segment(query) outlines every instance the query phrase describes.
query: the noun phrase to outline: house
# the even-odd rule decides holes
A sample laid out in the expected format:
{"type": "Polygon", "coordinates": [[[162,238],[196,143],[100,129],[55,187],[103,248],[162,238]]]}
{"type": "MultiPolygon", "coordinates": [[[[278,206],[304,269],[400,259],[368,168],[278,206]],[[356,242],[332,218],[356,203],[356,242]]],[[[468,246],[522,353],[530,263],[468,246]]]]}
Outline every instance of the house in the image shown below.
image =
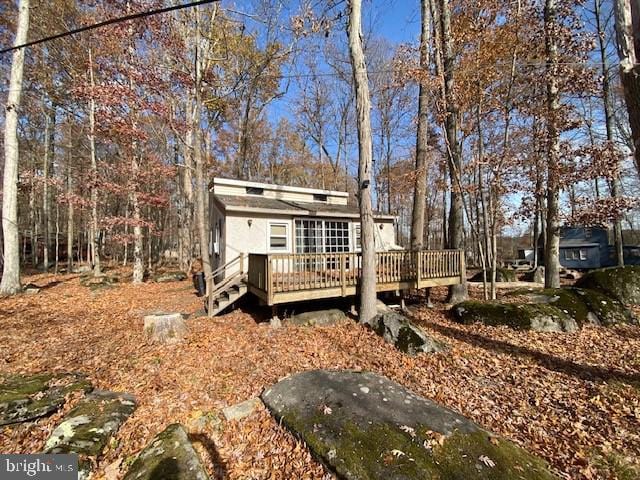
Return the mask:
{"type": "Polygon", "coordinates": [[[606,228],[596,227],[562,227],[560,235],[560,263],[563,267],[571,269],[593,269],[602,267],[608,265],[609,247],[608,232],[606,228]]]}
{"type": "MultiPolygon", "coordinates": [[[[344,192],[279,185],[220,178],[214,178],[210,185],[209,205],[210,217],[210,252],[215,286],[209,296],[208,313],[213,316],[247,293],[253,294],[263,303],[269,305],[314,299],[356,295],[361,271],[360,234],[360,219],[358,207],[349,203],[348,193],[344,192]]],[[[464,280],[464,261],[462,252],[457,250],[412,252],[404,250],[396,244],[395,216],[374,213],[378,292],[458,283],[464,280]]]]}
{"type": "MultiPolygon", "coordinates": [[[[278,185],[220,178],[214,178],[210,188],[210,213],[212,230],[212,268],[215,269],[242,253],[268,254],[360,252],[360,230],[359,211],[357,205],[348,205],[348,193],[344,192],[278,185]]],[[[377,251],[397,250],[401,249],[396,243],[394,220],[393,215],[375,214],[375,245],[377,251]]]]}
{"type": "MultiPolygon", "coordinates": [[[[567,226],[561,228],[560,239],[560,264],[565,268],[582,270],[587,269],[593,269],[612,266],[616,265],[615,254],[615,248],[610,239],[610,234],[607,228],[599,227],[567,226]]],[[[626,265],[635,265],[640,264],[640,246],[624,245],[623,249],[624,261],[626,265]]]]}

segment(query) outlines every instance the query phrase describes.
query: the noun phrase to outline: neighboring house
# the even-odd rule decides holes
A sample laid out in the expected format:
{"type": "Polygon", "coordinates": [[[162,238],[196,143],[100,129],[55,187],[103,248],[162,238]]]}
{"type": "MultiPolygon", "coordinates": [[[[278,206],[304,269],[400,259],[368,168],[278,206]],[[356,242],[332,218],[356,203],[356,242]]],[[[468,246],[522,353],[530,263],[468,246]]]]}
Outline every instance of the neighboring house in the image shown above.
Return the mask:
{"type": "MultiPolygon", "coordinates": [[[[560,263],[563,267],[571,269],[593,269],[616,265],[614,246],[610,243],[609,232],[607,228],[599,227],[562,227],[560,242],[560,263]]],[[[625,264],[630,265],[640,264],[640,246],[624,245],[623,250],[625,264]]]]}
{"type": "MultiPolygon", "coordinates": [[[[210,185],[210,211],[212,268],[215,270],[240,254],[325,253],[356,252],[360,250],[360,230],[359,211],[357,205],[348,205],[348,193],[344,192],[277,185],[221,178],[215,178],[210,185]]],[[[375,245],[377,251],[397,250],[394,224],[395,216],[375,213],[374,217],[375,223],[375,245]]]]}
{"type": "Polygon", "coordinates": [[[562,227],[560,235],[560,263],[563,267],[571,269],[589,269],[600,268],[608,264],[609,248],[608,232],[606,228],[596,227],[562,227]]]}

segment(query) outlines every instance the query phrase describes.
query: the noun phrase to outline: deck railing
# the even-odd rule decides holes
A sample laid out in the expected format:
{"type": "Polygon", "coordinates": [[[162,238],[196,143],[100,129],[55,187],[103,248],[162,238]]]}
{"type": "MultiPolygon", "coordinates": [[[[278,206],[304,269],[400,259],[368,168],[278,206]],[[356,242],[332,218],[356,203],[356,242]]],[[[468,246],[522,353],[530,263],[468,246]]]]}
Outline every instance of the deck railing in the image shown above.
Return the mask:
{"type": "MultiPolygon", "coordinates": [[[[361,274],[362,258],[360,253],[352,252],[339,253],[275,254],[249,254],[248,282],[251,287],[264,293],[270,304],[274,294],[331,289],[340,289],[343,296],[354,289],[357,285],[361,274]]],[[[463,250],[426,250],[424,251],[389,251],[376,253],[376,282],[381,290],[395,289],[400,285],[416,287],[420,287],[432,280],[446,280],[450,282],[458,280],[463,282],[464,272],[463,250]]]]}

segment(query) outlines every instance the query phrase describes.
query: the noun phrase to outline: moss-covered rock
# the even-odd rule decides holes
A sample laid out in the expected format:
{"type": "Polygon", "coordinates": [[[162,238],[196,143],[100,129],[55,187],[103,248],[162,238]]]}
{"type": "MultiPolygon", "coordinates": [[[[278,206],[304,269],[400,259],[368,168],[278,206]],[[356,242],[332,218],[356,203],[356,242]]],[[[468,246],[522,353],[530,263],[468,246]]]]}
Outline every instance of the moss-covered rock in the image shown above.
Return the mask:
{"type": "Polygon", "coordinates": [[[88,392],[92,390],[92,386],[85,376],[77,373],[61,373],[57,374],[43,373],[42,374],[28,375],[15,374],[7,375],[0,375],[0,425],[29,421],[52,413],[59,409],[65,402],[65,396],[75,391],[81,391],[88,392]]]}
{"type": "Polygon", "coordinates": [[[158,274],[153,277],[153,281],[159,283],[163,283],[183,281],[187,279],[187,275],[181,271],[169,271],[158,274]]]}
{"type": "Polygon", "coordinates": [[[560,288],[558,289],[545,289],[537,291],[530,291],[518,290],[511,294],[528,297],[528,303],[550,305],[557,308],[574,319],[581,326],[585,324],[591,324],[607,326],[624,323],[638,323],[633,314],[627,307],[617,300],[608,296],[597,290],[574,288],[560,288]]]}
{"type": "Polygon", "coordinates": [[[142,451],[138,456],[125,476],[123,480],[208,480],[209,477],[192,445],[184,428],[179,424],[172,424],[154,438],[142,451]]]}
{"type": "Polygon", "coordinates": [[[378,304],[378,314],[373,318],[369,324],[374,331],[388,342],[392,344],[399,350],[411,356],[421,353],[431,353],[440,352],[446,350],[446,345],[428,336],[418,327],[411,323],[409,319],[385,306],[384,304],[378,304]]]}
{"type": "Polygon", "coordinates": [[[113,436],[128,417],[134,412],[136,405],[134,397],[128,394],[103,391],[94,391],[86,397],[64,417],[63,421],[54,430],[45,445],[45,453],[60,454],[76,453],[80,455],[79,479],[88,478],[93,464],[91,460],[99,456],[107,445],[109,440],[113,436]]]}
{"type": "Polygon", "coordinates": [[[608,296],[613,298],[624,304],[640,304],[640,266],[627,266],[623,267],[615,267],[595,270],[588,273],[583,276],[576,282],[575,286],[579,288],[597,290],[608,296]]]}
{"type": "Polygon", "coordinates": [[[288,377],[263,392],[262,399],[277,419],[305,441],[314,453],[341,478],[352,480],[385,479],[421,480],[438,479],[472,480],[477,479],[555,479],[547,464],[509,441],[491,434],[464,417],[436,403],[412,393],[397,383],[375,374],[318,370],[306,372],[288,377]]]}
{"type": "Polygon", "coordinates": [[[492,326],[505,325],[518,330],[529,330],[553,332],[570,332],[578,329],[578,323],[568,314],[556,307],[545,303],[531,304],[500,303],[495,302],[465,301],[454,306],[453,310],[455,319],[460,323],[466,324],[481,323],[492,326]]]}
{"type": "MultiPolygon", "coordinates": [[[[496,282],[513,282],[517,281],[516,271],[504,268],[496,268],[496,282]]],[[[475,282],[483,282],[483,272],[481,271],[471,277],[470,281],[475,282]]],[[[492,270],[487,270],[486,274],[486,278],[487,282],[491,281],[492,270]]]]}

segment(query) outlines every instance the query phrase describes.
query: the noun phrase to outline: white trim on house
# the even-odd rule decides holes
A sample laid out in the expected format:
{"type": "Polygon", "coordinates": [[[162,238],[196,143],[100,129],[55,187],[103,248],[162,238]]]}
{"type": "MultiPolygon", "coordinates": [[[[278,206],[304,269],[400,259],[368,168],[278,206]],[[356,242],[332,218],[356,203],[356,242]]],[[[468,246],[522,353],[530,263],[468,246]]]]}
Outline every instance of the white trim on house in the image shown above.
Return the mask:
{"type": "Polygon", "coordinates": [[[341,197],[348,198],[348,194],[347,192],[318,189],[270,184],[240,180],[221,178],[216,177],[210,189],[211,191],[215,185],[223,185],[239,187],[246,187],[261,188],[267,190],[296,193],[318,194],[336,197],[341,197]]]}

